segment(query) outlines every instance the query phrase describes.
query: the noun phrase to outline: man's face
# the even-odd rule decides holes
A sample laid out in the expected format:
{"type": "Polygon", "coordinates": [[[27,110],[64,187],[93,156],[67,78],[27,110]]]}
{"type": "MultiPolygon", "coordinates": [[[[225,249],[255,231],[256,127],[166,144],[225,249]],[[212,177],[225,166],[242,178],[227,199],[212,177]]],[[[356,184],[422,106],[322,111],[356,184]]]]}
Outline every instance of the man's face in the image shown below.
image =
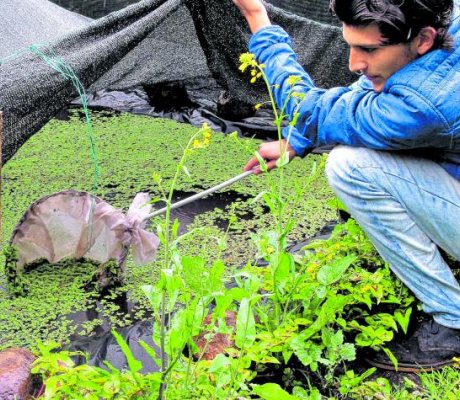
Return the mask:
{"type": "Polygon", "coordinates": [[[397,71],[413,60],[418,56],[415,46],[412,42],[400,44],[388,45],[383,45],[384,40],[376,24],[371,24],[367,26],[352,26],[343,24],[343,37],[350,47],[349,68],[352,72],[356,72],[364,74],[371,82],[374,90],[378,93],[382,91],[388,78],[397,71]]]}

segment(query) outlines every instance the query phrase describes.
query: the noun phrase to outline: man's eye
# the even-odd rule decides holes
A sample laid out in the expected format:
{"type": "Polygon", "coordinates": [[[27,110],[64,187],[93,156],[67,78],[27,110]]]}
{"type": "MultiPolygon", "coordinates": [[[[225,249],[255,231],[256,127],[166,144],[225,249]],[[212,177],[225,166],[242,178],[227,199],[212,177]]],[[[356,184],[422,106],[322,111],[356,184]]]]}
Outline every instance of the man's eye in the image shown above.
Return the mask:
{"type": "Polygon", "coordinates": [[[364,52],[369,54],[372,53],[378,49],[376,48],[371,48],[363,47],[360,49],[364,52]]]}

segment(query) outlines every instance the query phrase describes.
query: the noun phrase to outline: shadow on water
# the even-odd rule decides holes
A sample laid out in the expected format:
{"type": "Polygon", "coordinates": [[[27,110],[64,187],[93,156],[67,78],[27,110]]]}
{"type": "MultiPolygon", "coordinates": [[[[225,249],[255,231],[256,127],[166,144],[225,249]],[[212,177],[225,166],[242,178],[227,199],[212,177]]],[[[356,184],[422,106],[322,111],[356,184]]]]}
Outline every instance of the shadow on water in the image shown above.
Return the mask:
{"type": "MultiPolygon", "coordinates": [[[[243,195],[234,191],[229,191],[222,193],[216,193],[182,206],[171,211],[171,220],[178,219],[180,223],[179,233],[180,235],[184,234],[197,216],[218,209],[225,211],[230,205],[236,201],[244,201],[249,200],[250,196],[243,195]]],[[[174,193],[173,204],[189,197],[196,193],[178,191],[174,193]]],[[[220,218],[215,221],[218,227],[223,230],[227,229],[228,223],[223,219],[220,218]]],[[[166,206],[164,202],[159,202],[154,205],[154,209],[160,209],[166,206]]]]}
{"type": "MultiPolygon", "coordinates": [[[[127,359],[112,333],[112,326],[102,314],[104,306],[101,302],[97,301],[94,308],[85,312],[78,312],[66,315],[66,319],[79,326],[88,322],[99,320],[103,321],[102,325],[96,327],[90,336],[84,335],[78,332],[72,335],[68,350],[81,352],[82,354],[73,357],[77,366],[84,363],[109,370],[106,361],[119,370],[127,368],[127,359]]],[[[139,343],[141,341],[145,343],[159,355],[159,350],[152,340],[153,325],[151,316],[145,314],[142,320],[136,320],[136,305],[128,300],[128,296],[123,292],[115,297],[111,296],[111,308],[115,305],[118,309],[115,316],[124,319],[128,317],[133,322],[128,326],[116,329],[128,346],[134,357],[142,363],[143,367],[141,372],[146,373],[158,371],[158,367],[153,360],[139,343]]]]}

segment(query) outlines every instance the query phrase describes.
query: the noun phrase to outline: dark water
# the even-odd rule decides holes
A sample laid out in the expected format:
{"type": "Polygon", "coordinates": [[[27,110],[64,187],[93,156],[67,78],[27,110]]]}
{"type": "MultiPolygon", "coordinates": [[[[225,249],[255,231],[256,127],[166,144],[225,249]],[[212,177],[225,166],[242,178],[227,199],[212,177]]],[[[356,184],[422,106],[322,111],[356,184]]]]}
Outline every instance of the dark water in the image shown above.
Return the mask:
{"type": "MultiPolygon", "coordinates": [[[[177,218],[180,223],[179,233],[180,235],[186,232],[188,227],[193,221],[196,216],[216,209],[216,208],[224,210],[229,205],[238,200],[247,200],[250,196],[245,196],[236,192],[230,191],[231,192],[215,193],[206,197],[192,202],[188,204],[175,209],[171,211],[171,219],[173,220],[177,218]]],[[[176,192],[174,197],[173,204],[195,194],[196,193],[176,192]]],[[[225,230],[228,226],[226,222],[222,221],[216,221],[220,229],[225,230]]],[[[154,209],[160,209],[166,205],[160,202],[155,205],[154,209]]]]}

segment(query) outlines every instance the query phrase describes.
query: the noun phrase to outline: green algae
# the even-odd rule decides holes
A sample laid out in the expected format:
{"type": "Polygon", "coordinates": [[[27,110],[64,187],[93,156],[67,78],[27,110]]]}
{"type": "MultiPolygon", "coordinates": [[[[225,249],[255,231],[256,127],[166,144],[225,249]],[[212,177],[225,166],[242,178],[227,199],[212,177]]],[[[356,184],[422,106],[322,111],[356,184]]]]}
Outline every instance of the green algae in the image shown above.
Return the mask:
{"type": "MultiPolygon", "coordinates": [[[[64,268],[57,266],[42,267],[23,275],[29,292],[23,297],[12,297],[10,292],[0,290],[0,349],[14,345],[33,347],[38,339],[53,339],[65,343],[73,333],[89,334],[104,322],[117,326],[125,325],[149,315],[149,307],[140,286],[156,281],[159,262],[136,267],[129,257],[123,272],[123,285],[114,289],[102,299],[96,289],[88,290],[87,283],[93,279],[95,266],[64,268]],[[87,321],[77,327],[64,317],[68,313],[84,312],[95,307],[101,312],[102,320],[87,321]],[[133,315],[127,316],[111,298],[124,294],[136,305],[133,315]]],[[[153,197],[161,195],[152,177],[154,173],[161,176],[165,188],[169,185],[184,147],[196,128],[172,121],[128,114],[113,115],[103,112],[93,113],[94,136],[101,173],[97,195],[113,205],[126,211],[138,191],[149,191],[153,197]]],[[[3,204],[3,237],[8,238],[19,220],[31,203],[46,195],[66,189],[91,191],[94,173],[85,127],[77,113],[73,113],[68,121],[51,120],[40,132],[33,136],[3,168],[2,200],[3,204]]],[[[273,218],[260,202],[253,203],[252,198],[265,189],[267,184],[266,176],[249,176],[226,190],[242,195],[229,205],[198,215],[188,229],[201,229],[183,240],[181,246],[184,253],[194,255],[198,254],[210,259],[221,257],[229,264],[240,265],[255,257],[256,250],[251,239],[254,232],[269,228],[273,223],[273,218]],[[224,250],[216,239],[225,235],[220,226],[232,220],[226,236],[227,246],[224,250]]],[[[249,156],[233,138],[215,133],[209,148],[196,150],[187,164],[192,179],[183,174],[176,189],[187,192],[198,192],[239,174],[249,156]]],[[[297,224],[289,239],[295,241],[310,237],[329,221],[336,219],[336,212],[326,205],[326,200],[333,196],[323,175],[312,185],[311,192],[294,211],[297,224]]],[[[285,170],[287,191],[294,190],[294,181],[304,181],[310,174],[315,155],[304,159],[295,159],[285,170]]],[[[7,287],[4,255],[0,259],[0,287],[7,287]]],[[[246,138],[243,145],[253,152],[261,141],[246,138]]],[[[152,220],[151,226],[156,227],[157,219],[152,220]]]]}

